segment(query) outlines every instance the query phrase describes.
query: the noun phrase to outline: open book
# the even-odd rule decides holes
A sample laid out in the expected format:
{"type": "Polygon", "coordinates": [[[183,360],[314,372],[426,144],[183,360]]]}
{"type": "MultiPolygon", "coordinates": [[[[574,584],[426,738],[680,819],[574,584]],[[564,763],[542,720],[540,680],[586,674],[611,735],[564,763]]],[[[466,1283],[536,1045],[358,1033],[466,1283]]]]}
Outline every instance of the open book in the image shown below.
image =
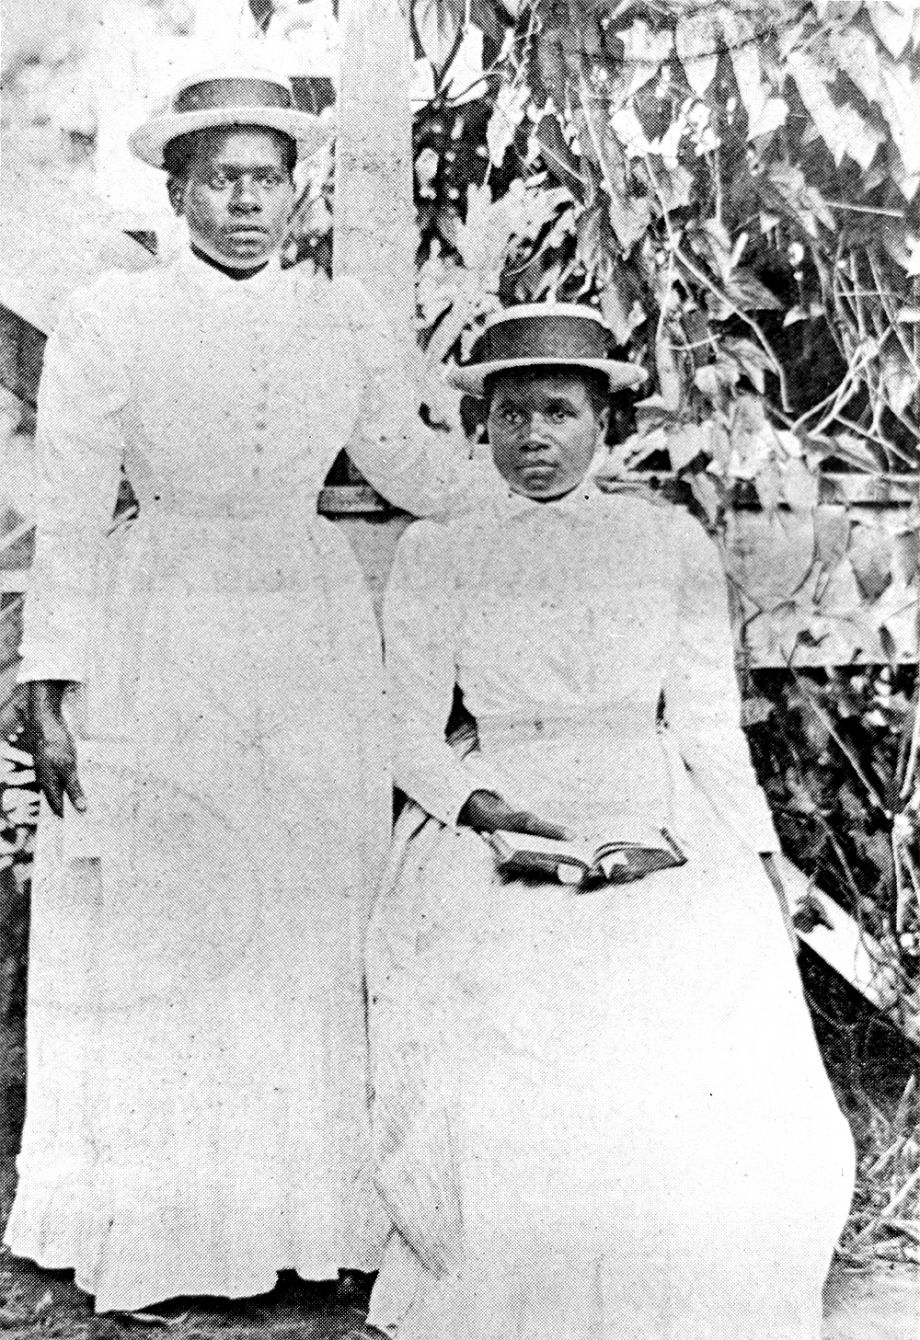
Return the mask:
{"type": "Polygon", "coordinates": [[[606,841],[596,845],[586,840],[561,840],[502,830],[484,836],[495,851],[497,867],[506,874],[560,882],[575,886],[631,882],[655,871],[686,864],[686,856],[667,830],[657,829],[637,841],[606,841]]]}

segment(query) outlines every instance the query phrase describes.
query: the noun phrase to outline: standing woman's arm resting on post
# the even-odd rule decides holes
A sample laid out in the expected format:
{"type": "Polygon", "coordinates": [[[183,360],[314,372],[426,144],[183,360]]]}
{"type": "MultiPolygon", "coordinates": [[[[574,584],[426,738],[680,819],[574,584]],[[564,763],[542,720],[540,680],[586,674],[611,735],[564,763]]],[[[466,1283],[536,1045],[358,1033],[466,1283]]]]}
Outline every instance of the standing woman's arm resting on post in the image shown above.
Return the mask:
{"type": "Polygon", "coordinates": [[[78,810],[85,807],[76,770],[75,745],[63,716],[62,701],[67,685],[85,681],[101,544],[117,498],[122,450],[121,411],[127,399],[127,378],[109,329],[112,285],[102,281],[70,298],[47,345],[38,401],[36,492],[36,547],[26,602],[19,682],[29,684],[29,729],[39,785],[53,813],[62,815],[65,795],[78,810]]]}
{"type": "Polygon", "coordinates": [[[356,343],[363,376],[362,410],[352,438],[346,445],[349,456],[374,487],[393,504],[419,517],[444,515],[464,508],[478,495],[488,491],[492,472],[479,462],[469,460],[464,444],[451,435],[428,429],[420,417],[418,392],[405,370],[399,346],[391,330],[373,304],[363,284],[348,276],[337,281],[356,343]]]}

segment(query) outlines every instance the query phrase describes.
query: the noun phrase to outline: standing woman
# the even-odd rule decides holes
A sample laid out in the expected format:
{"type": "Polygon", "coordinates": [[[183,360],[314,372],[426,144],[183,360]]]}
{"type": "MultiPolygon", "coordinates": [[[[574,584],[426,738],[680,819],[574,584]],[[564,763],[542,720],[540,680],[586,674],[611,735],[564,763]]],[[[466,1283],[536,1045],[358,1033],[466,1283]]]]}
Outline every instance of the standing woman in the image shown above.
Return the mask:
{"type": "Polygon", "coordinates": [[[389,827],[390,795],[376,625],[350,546],[315,510],[329,465],[343,446],[382,493],[413,511],[433,511],[450,493],[451,470],[421,443],[390,338],[355,280],[315,281],[280,269],[278,254],[294,202],[293,163],[325,136],[319,120],[295,109],[290,85],[258,70],[223,70],[184,81],[168,111],[133,133],[133,152],[166,172],[171,203],[188,224],[189,246],[175,263],[139,274],[109,273],[70,299],[47,349],[39,402],[38,540],[22,648],[21,680],[29,684],[37,766],[45,801],[35,869],[28,1010],[29,1084],[18,1191],[5,1237],[10,1249],[49,1268],[71,1268],[99,1311],[135,1309],[177,1295],[251,1296],[272,1288],[282,1268],[315,1280],[373,1265],[377,1234],[367,1164],[365,1048],[361,960],[368,904],[389,827]],[[110,525],[122,472],[141,504],[137,521],[110,525]]]}

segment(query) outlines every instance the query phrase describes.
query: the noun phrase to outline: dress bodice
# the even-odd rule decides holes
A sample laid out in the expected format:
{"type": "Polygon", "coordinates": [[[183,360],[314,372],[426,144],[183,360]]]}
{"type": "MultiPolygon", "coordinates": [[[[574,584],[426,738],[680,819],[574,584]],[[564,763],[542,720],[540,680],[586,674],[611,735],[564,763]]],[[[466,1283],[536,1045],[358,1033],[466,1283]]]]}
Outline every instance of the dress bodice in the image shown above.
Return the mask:
{"type": "Polygon", "coordinates": [[[654,731],[656,698],[672,640],[676,613],[675,555],[660,543],[646,521],[647,504],[612,509],[609,500],[595,490],[593,497],[567,507],[509,500],[503,526],[483,525],[481,544],[464,546],[473,559],[458,582],[458,681],[468,708],[480,724],[515,713],[576,717],[624,709],[640,714],[654,731]],[[608,517],[610,525],[598,524],[599,515],[608,517]]]}
{"type": "Polygon", "coordinates": [[[365,317],[352,286],[290,276],[271,266],[251,280],[235,281],[193,259],[149,273],[133,287],[132,302],[120,315],[130,392],[125,410],[126,464],[140,491],[166,489],[181,498],[243,498],[285,492],[308,504],[314,501],[336,454],[352,437],[363,403],[365,368],[360,345],[365,317]]]}
{"type": "Polygon", "coordinates": [[[395,342],[362,286],[354,279],[314,280],[271,264],[254,277],[237,282],[186,252],[172,263],[137,274],[110,271],[69,299],[47,347],[38,405],[37,543],[26,613],[20,679],[85,680],[88,640],[108,551],[105,542],[123,469],[142,506],[133,559],[153,584],[176,577],[187,586],[242,590],[294,584],[308,563],[318,493],[335,457],[344,447],[368,480],[396,505],[423,516],[463,504],[476,476],[454,443],[425,430],[395,342]],[[141,555],[146,532],[153,544],[141,555]],[[277,573],[279,551],[286,571],[277,573]]]}
{"type": "Polygon", "coordinates": [[[466,705],[477,721],[480,754],[502,794],[514,794],[524,807],[590,836],[637,832],[645,817],[663,827],[673,823],[666,765],[656,727],[656,708],[675,632],[677,581],[674,553],[657,541],[647,518],[648,505],[613,507],[598,491],[564,506],[507,499],[503,527],[483,526],[483,540],[460,584],[456,674],[466,705]]]}
{"type": "Polygon", "coordinates": [[[732,813],[731,820],[762,851],[776,844],[767,807],[754,777],[741,725],[724,575],[716,548],[698,525],[681,510],[623,494],[606,496],[590,484],[557,502],[542,504],[496,489],[494,505],[443,526],[422,523],[409,529],[400,544],[386,602],[385,634],[396,718],[396,773],[402,787],[433,816],[453,823],[472,790],[485,789],[587,836],[631,836],[631,825],[669,818],[674,789],[686,767],[732,813]],[[443,739],[455,685],[478,726],[479,750],[460,761],[443,739]]]}

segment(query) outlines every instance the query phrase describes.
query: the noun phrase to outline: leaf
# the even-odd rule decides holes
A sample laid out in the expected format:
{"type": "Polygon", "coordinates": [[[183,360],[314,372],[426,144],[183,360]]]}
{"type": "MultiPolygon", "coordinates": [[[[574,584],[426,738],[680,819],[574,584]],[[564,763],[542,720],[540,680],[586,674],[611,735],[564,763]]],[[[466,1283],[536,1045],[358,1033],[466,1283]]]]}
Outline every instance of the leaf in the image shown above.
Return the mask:
{"type": "Polygon", "coordinates": [[[766,464],[765,468],[755,476],[754,482],[759,501],[765,513],[770,516],[776,513],[782,494],[782,480],[778,466],[775,461],[771,459],[766,464]]]}
{"type": "Polygon", "coordinates": [[[628,84],[623,94],[623,102],[627,100],[640,88],[656,76],[663,62],[670,56],[673,46],[673,33],[668,29],[653,31],[645,20],[636,18],[629,29],[619,31],[614,35],[622,41],[624,62],[631,67],[628,84]]]}
{"type": "Polygon", "coordinates": [[[651,221],[651,212],[648,200],[644,197],[634,197],[624,194],[611,197],[608,208],[610,222],[623,251],[628,252],[636,242],[643,237],[651,221]]]}
{"type": "Polygon", "coordinates": [[[850,530],[850,522],[848,512],[844,506],[836,504],[819,504],[814,510],[815,559],[827,571],[832,570],[845,556],[849,540],[850,530]]]}
{"type": "Polygon", "coordinates": [[[578,156],[573,153],[564,137],[556,115],[547,112],[541,118],[534,132],[534,139],[539,148],[540,155],[549,171],[566,186],[578,202],[588,202],[592,193],[590,180],[581,173],[578,156]]]}
{"type": "Polygon", "coordinates": [[[747,114],[748,123],[747,140],[770,133],[784,123],[788,114],[788,106],[784,99],[772,91],[769,84],[763,80],[759,50],[753,38],[753,29],[747,18],[724,9],[720,19],[724,41],[728,48],[739,96],[747,114]]]}
{"type": "Polygon", "coordinates": [[[683,66],[689,84],[698,97],[703,97],[709,88],[716,74],[718,63],[718,37],[715,19],[705,10],[700,9],[679,17],[675,32],[675,44],[676,52],[683,66]]]}
{"type": "Polygon", "coordinates": [[[696,369],[693,380],[698,389],[716,405],[721,401],[725,391],[732,388],[738,380],[738,369],[735,363],[720,359],[715,362],[696,369]]]}
{"type": "Polygon", "coordinates": [[[690,487],[695,499],[702,509],[710,526],[714,526],[718,521],[722,508],[721,497],[719,489],[715,483],[706,473],[691,476],[690,487]]]}
{"type": "Polygon", "coordinates": [[[827,86],[835,77],[836,71],[821,64],[807,51],[795,48],[788,56],[788,65],[805,107],[838,166],[845,155],[849,155],[864,171],[868,169],[883,141],[882,135],[873,127],[848,103],[838,105],[831,96],[827,86]]]}
{"type": "Polygon", "coordinates": [[[606,482],[620,480],[623,476],[640,470],[648,458],[667,449],[667,440],[664,431],[660,426],[647,433],[633,433],[622,442],[612,447],[603,466],[595,477],[600,486],[606,482]]]}
{"type": "Polygon", "coordinates": [[[673,348],[667,334],[663,333],[655,342],[655,354],[656,370],[661,402],[668,411],[674,412],[679,409],[682,397],[682,383],[673,348]]]}
{"type": "Polygon", "coordinates": [[[918,391],[918,378],[912,367],[900,353],[885,353],[880,360],[881,380],[888,403],[896,413],[902,413],[918,391]]]}
{"type": "Polygon", "coordinates": [[[426,57],[436,70],[441,72],[455,50],[466,15],[465,0],[414,0],[413,19],[421,47],[426,57]]]}
{"type": "Polygon", "coordinates": [[[810,514],[817,504],[819,493],[819,482],[816,474],[800,459],[794,459],[784,462],[780,469],[781,476],[782,496],[784,500],[794,512],[810,514]]]}
{"type": "Polygon", "coordinates": [[[736,270],[726,284],[726,290],[729,296],[742,311],[773,310],[782,310],[782,304],[766,286],[747,267],[736,270]]]}
{"type": "Polygon", "coordinates": [[[500,167],[507,151],[513,142],[517,131],[524,118],[526,107],[531,95],[530,90],[525,82],[514,87],[503,83],[497,93],[493,111],[486,128],[486,138],[490,161],[493,166],[500,167]]]}
{"type": "Polygon", "coordinates": [[[884,656],[891,666],[896,666],[898,661],[898,654],[895,640],[887,625],[881,624],[878,629],[878,634],[880,643],[884,656]]]}
{"type": "Polygon", "coordinates": [[[881,62],[881,78],[880,99],[887,118],[893,139],[901,157],[907,177],[914,177],[920,170],[920,136],[917,132],[917,127],[920,122],[920,79],[914,77],[913,62],[894,63],[884,58],[881,62]]]}
{"type": "Polygon", "coordinates": [[[647,137],[643,126],[632,105],[618,109],[610,118],[609,126],[629,156],[642,158],[652,150],[652,146],[647,137]]]}
{"type": "Polygon", "coordinates": [[[744,373],[760,393],[764,392],[764,373],[773,370],[772,362],[763,349],[747,338],[730,338],[722,340],[722,349],[738,363],[744,373]]]}
{"type": "Polygon", "coordinates": [[[879,598],[890,584],[892,577],[891,568],[893,553],[893,540],[875,527],[857,524],[853,529],[853,533],[847,556],[854,573],[861,594],[866,600],[873,601],[879,598]]]}
{"type": "Polygon", "coordinates": [[[655,170],[655,180],[665,213],[687,206],[690,202],[694,179],[692,173],[680,163],[671,168],[663,165],[655,170]]]}
{"type": "Polygon", "coordinates": [[[897,59],[901,56],[911,36],[914,14],[914,7],[910,0],[898,4],[893,0],[875,0],[866,6],[874,29],[892,56],[897,59]]]}
{"type": "Polygon", "coordinates": [[[830,455],[839,455],[841,459],[866,471],[871,472],[878,468],[878,459],[871,447],[864,439],[850,433],[844,432],[837,435],[834,441],[834,446],[831,451],[830,455]]]}
{"type": "Polygon", "coordinates": [[[709,455],[709,435],[705,426],[688,422],[678,426],[667,434],[667,449],[670,457],[672,469],[676,471],[682,470],[701,454],[709,455]]]}
{"type": "Polygon", "coordinates": [[[915,525],[895,533],[895,546],[900,568],[906,582],[911,583],[916,580],[920,566],[920,533],[915,525]]]}
{"type": "Polygon", "coordinates": [[[602,313],[613,334],[615,343],[622,346],[628,343],[633,331],[646,320],[646,314],[638,301],[633,301],[631,307],[627,308],[627,297],[616,280],[612,279],[603,289],[600,296],[600,304],[602,313]]]}

